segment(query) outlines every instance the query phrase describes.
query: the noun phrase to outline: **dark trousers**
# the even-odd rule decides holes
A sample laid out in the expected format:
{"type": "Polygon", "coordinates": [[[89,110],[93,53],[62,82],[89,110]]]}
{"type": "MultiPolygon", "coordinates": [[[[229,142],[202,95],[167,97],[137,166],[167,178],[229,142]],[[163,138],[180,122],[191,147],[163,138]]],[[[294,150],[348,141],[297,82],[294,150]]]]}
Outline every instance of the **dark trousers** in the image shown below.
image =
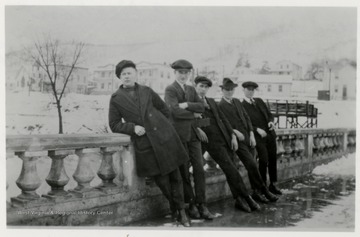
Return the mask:
{"type": "Polygon", "coordinates": [[[256,149],[258,154],[259,160],[259,170],[263,180],[266,185],[267,181],[267,171],[269,175],[270,183],[277,182],[277,154],[276,139],[274,136],[267,134],[269,135],[264,138],[262,138],[258,135],[255,136],[256,140],[256,149]]]}
{"type": "Polygon", "coordinates": [[[249,195],[249,193],[243,180],[233,160],[234,153],[226,145],[220,145],[208,143],[203,143],[203,152],[207,151],[212,158],[220,167],[224,173],[226,177],[227,182],[235,200],[239,196],[245,197],[249,195]]]}
{"type": "Polygon", "coordinates": [[[259,172],[258,166],[252,151],[253,149],[248,146],[244,143],[239,141],[238,145],[238,149],[236,152],[237,155],[247,170],[250,183],[253,190],[263,190],[265,186],[265,185],[259,172]]]}
{"type": "Polygon", "coordinates": [[[206,203],[205,192],[205,173],[203,167],[204,166],[201,145],[201,141],[190,141],[188,142],[184,142],[183,144],[189,156],[189,162],[185,162],[185,164],[180,166],[179,168],[183,181],[184,195],[185,203],[206,203]],[[190,162],[193,168],[193,178],[194,180],[195,196],[192,188],[189,169],[190,162]]]}
{"type": "Polygon", "coordinates": [[[183,192],[182,179],[178,168],[170,173],[165,175],[160,175],[154,176],[155,183],[156,183],[162,192],[164,196],[169,200],[170,206],[171,211],[179,210],[184,208],[184,196],[183,192]]]}

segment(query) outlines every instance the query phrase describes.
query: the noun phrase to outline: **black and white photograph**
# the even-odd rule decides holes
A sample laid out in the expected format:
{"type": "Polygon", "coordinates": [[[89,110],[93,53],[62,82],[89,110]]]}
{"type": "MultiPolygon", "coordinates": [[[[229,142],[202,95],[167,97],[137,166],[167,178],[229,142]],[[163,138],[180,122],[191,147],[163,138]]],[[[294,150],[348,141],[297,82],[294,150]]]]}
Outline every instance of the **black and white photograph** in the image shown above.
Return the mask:
{"type": "Polygon", "coordinates": [[[4,120],[3,169],[5,182],[3,187],[5,228],[9,230],[112,230],[117,236],[131,236],[130,231],[144,231],[140,236],[161,230],[168,234],[210,233],[218,235],[264,232],[303,232],[341,232],[354,233],[359,227],[356,221],[356,143],[358,8],[356,1],[345,1],[342,6],[331,3],[294,5],[259,2],[243,4],[233,1],[213,2],[117,1],[63,1],[47,2],[5,1],[2,9],[4,14],[2,77],[4,120]]]}

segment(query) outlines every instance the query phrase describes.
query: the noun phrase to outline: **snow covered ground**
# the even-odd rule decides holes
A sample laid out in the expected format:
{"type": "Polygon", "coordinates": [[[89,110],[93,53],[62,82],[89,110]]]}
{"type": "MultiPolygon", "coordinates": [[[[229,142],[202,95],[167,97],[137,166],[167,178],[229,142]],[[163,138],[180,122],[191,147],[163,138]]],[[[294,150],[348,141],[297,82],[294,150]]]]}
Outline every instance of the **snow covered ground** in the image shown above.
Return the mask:
{"type": "MultiPolygon", "coordinates": [[[[332,201],[332,205],[328,205],[319,211],[314,212],[311,218],[308,218],[296,223],[294,227],[287,227],[290,229],[308,230],[329,231],[333,230],[340,231],[350,231],[355,229],[355,192],[349,193],[346,192],[340,199],[332,201]]],[[[347,179],[355,177],[355,161],[356,155],[354,153],[336,160],[328,164],[319,166],[313,170],[313,174],[319,175],[323,175],[327,177],[340,178],[347,179]]]]}
{"type": "MultiPolygon", "coordinates": [[[[58,118],[56,106],[51,94],[36,92],[31,92],[30,96],[27,92],[8,92],[6,95],[6,131],[8,135],[13,134],[54,134],[58,133],[58,118]]],[[[64,125],[64,133],[105,133],[110,131],[107,120],[110,95],[93,95],[67,94],[62,101],[62,106],[64,125]]],[[[355,128],[356,122],[356,101],[318,101],[314,103],[319,112],[318,123],[318,128],[355,128]]]]}

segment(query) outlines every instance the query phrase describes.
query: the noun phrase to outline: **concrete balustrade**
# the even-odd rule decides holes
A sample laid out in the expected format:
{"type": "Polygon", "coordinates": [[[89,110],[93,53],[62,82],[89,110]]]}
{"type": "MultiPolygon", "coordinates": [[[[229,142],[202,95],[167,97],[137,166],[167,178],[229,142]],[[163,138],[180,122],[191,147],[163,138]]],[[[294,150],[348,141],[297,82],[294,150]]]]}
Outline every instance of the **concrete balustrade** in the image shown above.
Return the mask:
{"type": "MultiPolygon", "coordinates": [[[[7,210],[7,219],[8,225],[121,225],[137,220],[163,214],[169,211],[168,204],[155,184],[145,185],[145,178],[139,178],[136,173],[133,148],[129,136],[117,134],[79,134],[75,135],[45,135],[7,136],[6,148],[9,160],[19,158],[23,163],[16,182],[7,184],[7,187],[16,184],[22,193],[9,199],[7,210]],[[46,178],[40,179],[37,166],[40,159],[50,159],[51,163],[46,178]],[[51,191],[44,193],[38,193],[39,186],[47,184],[51,191]],[[70,160],[76,162],[69,167],[64,164],[70,160]],[[96,215],[79,215],[85,211],[89,213],[97,213],[96,215]],[[99,185],[90,185],[97,179],[99,185]],[[94,160],[98,161],[99,166],[94,166],[94,160]],[[39,215],[29,215],[33,212],[39,215]],[[69,188],[70,183],[73,188],[69,188]],[[107,213],[103,215],[98,213],[107,213]]],[[[355,152],[356,142],[356,130],[336,129],[287,129],[277,131],[277,141],[278,171],[279,181],[295,178],[310,172],[317,165],[342,156],[348,152],[355,152]]],[[[231,196],[225,177],[208,154],[204,156],[207,188],[207,197],[209,202],[229,197],[231,196]]],[[[240,166],[239,171],[247,185],[249,184],[244,166],[240,166]]]]}

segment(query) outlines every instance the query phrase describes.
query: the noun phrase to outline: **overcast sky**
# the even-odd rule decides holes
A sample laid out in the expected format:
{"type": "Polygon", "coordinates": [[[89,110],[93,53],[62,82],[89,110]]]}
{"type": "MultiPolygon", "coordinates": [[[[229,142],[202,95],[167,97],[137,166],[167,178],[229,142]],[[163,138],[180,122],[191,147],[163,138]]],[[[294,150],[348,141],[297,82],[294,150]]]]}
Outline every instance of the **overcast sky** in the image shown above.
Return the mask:
{"type": "Polygon", "coordinates": [[[64,41],[79,40],[93,44],[165,43],[170,42],[176,47],[175,42],[213,42],[211,46],[216,47],[226,40],[237,40],[250,49],[249,53],[259,54],[258,50],[269,55],[284,54],[284,57],[304,55],[315,55],[320,58],[324,52],[332,47],[336,48],[330,57],[347,57],[355,59],[356,55],[356,8],[326,7],[171,7],[129,7],[119,6],[109,7],[40,6],[5,6],[6,51],[16,50],[31,43],[33,39],[45,34],[51,33],[55,37],[64,41]]]}

